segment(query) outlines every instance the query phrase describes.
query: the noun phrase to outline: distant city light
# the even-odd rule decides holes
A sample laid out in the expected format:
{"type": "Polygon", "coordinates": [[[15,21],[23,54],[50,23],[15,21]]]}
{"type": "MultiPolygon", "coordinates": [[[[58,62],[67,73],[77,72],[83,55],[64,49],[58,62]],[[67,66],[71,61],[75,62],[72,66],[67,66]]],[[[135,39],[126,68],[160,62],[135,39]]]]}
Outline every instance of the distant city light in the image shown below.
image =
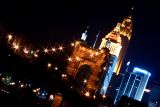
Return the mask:
{"type": "Polygon", "coordinates": [[[36,53],[34,53],[34,57],[38,57],[38,54],[36,53]]]}
{"type": "Polygon", "coordinates": [[[58,67],[53,68],[56,70],[58,70],[58,67]]]}
{"type": "Polygon", "coordinates": [[[22,88],[25,86],[22,84],[19,86],[22,88]]]}
{"type": "Polygon", "coordinates": [[[31,54],[35,53],[33,52],[35,51],[31,50],[31,54]]]}
{"type": "Polygon", "coordinates": [[[35,93],[38,91],[35,89],[31,90],[35,93]]]}
{"type": "Polygon", "coordinates": [[[23,49],[23,50],[25,54],[28,54],[29,52],[30,51],[26,48],[23,49]]]}
{"type": "Polygon", "coordinates": [[[62,74],[62,78],[67,77],[67,75],[66,74],[62,74]]]}
{"type": "Polygon", "coordinates": [[[16,83],[15,82],[11,82],[10,85],[15,85],[16,83]]]}
{"type": "Polygon", "coordinates": [[[130,62],[129,60],[127,63],[127,66],[129,66],[130,62]]]}

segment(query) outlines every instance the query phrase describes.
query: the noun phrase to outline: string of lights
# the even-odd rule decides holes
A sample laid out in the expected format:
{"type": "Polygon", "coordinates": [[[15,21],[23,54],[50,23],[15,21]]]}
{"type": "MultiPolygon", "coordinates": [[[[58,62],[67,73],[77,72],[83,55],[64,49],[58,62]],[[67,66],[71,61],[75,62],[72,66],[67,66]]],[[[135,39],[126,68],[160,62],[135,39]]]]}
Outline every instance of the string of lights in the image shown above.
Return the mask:
{"type": "Polygon", "coordinates": [[[53,47],[49,48],[36,49],[30,46],[33,46],[31,45],[24,45],[24,42],[23,44],[22,39],[16,39],[16,37],[15,37],[10,34],[8,34],[7,37],[8,45],[12,48],[10,49],[14,49],[14,52],[18,54],[26,56],[28,58],[30,58],[35,57],[35,58],[39,57],[39,54],[42,53],[48,54],[55,53],[58,51],[61,52],[63,52],[64,48],[67,48],[63,46],[56,47],[58,48],[53,47]]]}
{"type": "MultiPolygon", "coordinates": [[[[31,47],[32,45],[27,46],[25,45],[24,44],[21,39],[16,39],[16,37],[15,37],[10,34],[8,34],[6,38],[7,38],[8,45],[12,48],[10,49],[13,49],[16,54],[18,54],[28,57],[26,58],[31,58],[33,57],[38,58],[40,53],[48,54],[52,54],[58,52],[56,51],[63,52],[64,52],[64,48],[70,48],[75,46],[79,44],[79,42],[77,41],[73,43],[70,43],[72,44],[68,46],[70,47],[66,46],[58,46],[60,47],[51,46],[51,48],[46,48],[36,49],[31,47]]],[[[94,55],[98,55],[99,54],[98,50],[97,52],[93,53],[91,49],[90,51],[90,57],[94,57],[94,55]]],[[[72,61],[73,59],[74,58],[68,57],[68,61],[72,61]]],[[[81,59],[77,56],[75,59],[78,61],[81,59]]],[[[82,48],[83,51],[86,48],[82,48]]],[[[102,52],[103,52],[103,50],[99,51],[102,52]]]]}

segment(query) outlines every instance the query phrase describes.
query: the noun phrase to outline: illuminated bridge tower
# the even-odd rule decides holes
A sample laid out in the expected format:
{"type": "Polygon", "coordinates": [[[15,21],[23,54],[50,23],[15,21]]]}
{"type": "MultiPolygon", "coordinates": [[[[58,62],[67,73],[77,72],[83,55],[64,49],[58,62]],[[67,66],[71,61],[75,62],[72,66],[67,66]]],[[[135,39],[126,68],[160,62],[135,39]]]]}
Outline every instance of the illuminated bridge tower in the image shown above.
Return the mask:
{"type": "Polygon", "coordinates": [[[105,49],[99,50],[97,50],[93,48],[88,46],[84,41],[78,41],[75,43],[73,51],[68,63],[67,68],[67,73],[73,80],[74,84],[73,88],[81,94],[79,95],[85,95],[85,96],[94,98],[96,96],[94,95],[98,93],[99,86],[100,87],[102,82],[103,82],[104,75],[106,75],[106,70],[102,69],[104,68],[108,68],[107,65],[106,61],[109,59],[109,50],[105,49]]]}

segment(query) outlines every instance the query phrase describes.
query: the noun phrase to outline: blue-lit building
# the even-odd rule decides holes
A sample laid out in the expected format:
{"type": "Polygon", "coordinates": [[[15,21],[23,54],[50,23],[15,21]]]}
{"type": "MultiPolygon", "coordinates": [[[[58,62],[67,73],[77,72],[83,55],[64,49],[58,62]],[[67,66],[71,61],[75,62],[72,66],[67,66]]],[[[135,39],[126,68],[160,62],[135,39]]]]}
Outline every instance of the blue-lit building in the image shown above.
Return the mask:
{"type": "Polygon", "coordinates": [[[121,96],[126,96],[132,98],[136,100],[141,101],[144,91],[144,90],[146,86],[148,81],[151,74],[147,71],[140,68],[135,67],[132,72],[127,71],[125,74],[121,83],[117,94],[114,102],[116,103],[120,100],[121,96]]]}
{"type": "Polygon", "coordinates": [[[120,24],[116,24],[118,25],[107,35],[106,36],[106,37],[102,39],[102,42],[100,46],[100,49],[107,48],[109,50],[110,58],[108,60],[108,67],[105,68],[107,69],[103,69],[107,72],[102,85],[101,92],[99,93],[104,94],[106,94],[107,89],[109,85],[109,83],[113,74],[115,66],[116,66],[117,61],[120,51],[122,47],[121,44],[120,29],[120,24]]]}

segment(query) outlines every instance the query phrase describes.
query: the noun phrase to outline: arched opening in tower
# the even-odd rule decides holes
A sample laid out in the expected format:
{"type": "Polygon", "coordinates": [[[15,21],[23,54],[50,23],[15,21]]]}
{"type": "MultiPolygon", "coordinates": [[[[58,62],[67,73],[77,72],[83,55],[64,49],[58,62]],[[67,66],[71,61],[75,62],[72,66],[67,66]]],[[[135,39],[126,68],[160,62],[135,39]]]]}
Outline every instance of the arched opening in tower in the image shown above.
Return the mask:
{"type": "Polygon", "coordinates": [[[92,72],[91,67],[89,65],[85,64],[81,66],[80,66],[77,73],[75,77],[75,81],[77,84],[79,88],[80,86],[80,89],[86,88],[85,87],[92,72]]]}

